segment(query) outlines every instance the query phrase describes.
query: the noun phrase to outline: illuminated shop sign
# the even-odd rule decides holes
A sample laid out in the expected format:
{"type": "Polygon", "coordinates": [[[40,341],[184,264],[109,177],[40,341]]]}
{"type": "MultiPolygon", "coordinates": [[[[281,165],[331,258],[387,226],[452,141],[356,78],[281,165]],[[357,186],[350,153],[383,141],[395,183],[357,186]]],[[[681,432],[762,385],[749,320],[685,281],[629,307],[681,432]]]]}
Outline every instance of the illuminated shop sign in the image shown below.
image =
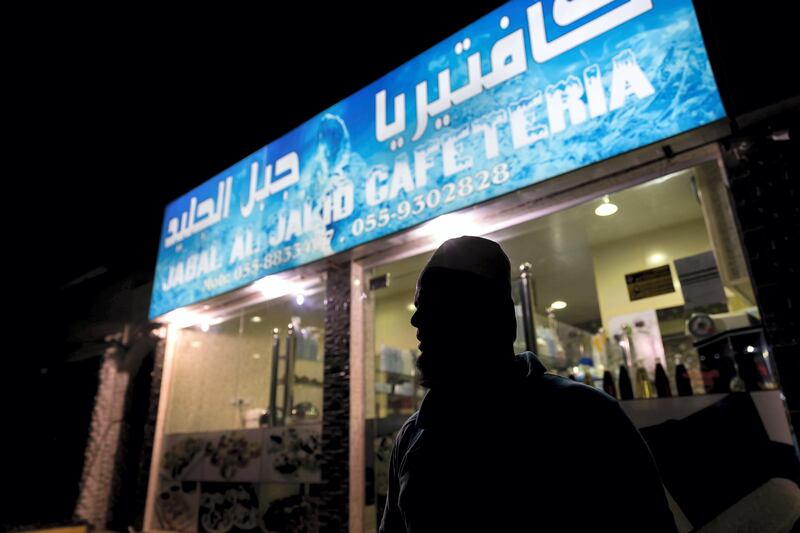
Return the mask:
{"type": "Polygon", "coordinates": [[[264,276],[316,260],[450,212],[675,135],[722,118],[724,112],[690,0],[531,0],[509,3],[241,161],[166,207],[150,312],[152,317],[242,286],[264,276]]]}

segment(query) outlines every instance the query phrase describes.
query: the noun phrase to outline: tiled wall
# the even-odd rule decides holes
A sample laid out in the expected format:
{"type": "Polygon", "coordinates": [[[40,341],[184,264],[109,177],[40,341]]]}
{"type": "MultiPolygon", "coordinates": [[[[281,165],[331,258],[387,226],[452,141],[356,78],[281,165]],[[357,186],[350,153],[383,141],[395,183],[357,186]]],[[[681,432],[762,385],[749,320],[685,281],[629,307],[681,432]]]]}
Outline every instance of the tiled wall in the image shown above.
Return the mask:
{"type": "Polygon", "coordinates": [[[350,379],[350,268],[349,264],[333,265],[328,269],[327,286],[327,303],[325,319],[325,342],[324,375],[322,447],[323,452],[322,467],[323,490],[320,514],[321,531],[339,532],[346,531],[348,526],[349,455],[349,427],[350,405],[349,399],[350,379]]]}
{"type": "Polygon", "coordinates": [[[734,204],[751,272],[751,276],[766,329],[767,340],[771,345],[795,428],[800,428],[800,281],[800,260],[797,253],[800,248],[800,134],[798,126],[799,118],[795,115],[775,119],[769,124],[763,124],[736,135],[724,144],[726,165],[734,204]]]}

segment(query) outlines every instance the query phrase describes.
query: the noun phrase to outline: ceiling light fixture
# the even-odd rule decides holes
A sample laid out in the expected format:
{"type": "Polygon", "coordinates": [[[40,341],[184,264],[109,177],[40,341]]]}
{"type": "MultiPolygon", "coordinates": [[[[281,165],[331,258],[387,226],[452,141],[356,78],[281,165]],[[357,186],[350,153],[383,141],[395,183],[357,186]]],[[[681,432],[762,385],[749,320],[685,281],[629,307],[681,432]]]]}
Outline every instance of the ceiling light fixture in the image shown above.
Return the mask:
{"type": "Polygon", "coordinates": [[[604,202],[595,209],[595,214],[598,216],[604,217],[612,215],[616,213],[619,209],[617,205],[611,202],[609,196],[605,195],[601,201],[604,202]]]}

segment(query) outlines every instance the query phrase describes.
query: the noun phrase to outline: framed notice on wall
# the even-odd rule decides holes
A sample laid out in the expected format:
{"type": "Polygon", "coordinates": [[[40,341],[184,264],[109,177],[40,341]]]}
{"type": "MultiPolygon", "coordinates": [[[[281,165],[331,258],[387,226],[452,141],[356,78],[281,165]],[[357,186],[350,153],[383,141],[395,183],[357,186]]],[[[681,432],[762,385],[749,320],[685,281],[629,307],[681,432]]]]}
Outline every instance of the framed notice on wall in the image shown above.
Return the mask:
{"type": "Polygon", "coordinates": [[[675,292],[669,264],[654,268],[625,275],[630,301],[633,301],[660,295],[675,292]]]}

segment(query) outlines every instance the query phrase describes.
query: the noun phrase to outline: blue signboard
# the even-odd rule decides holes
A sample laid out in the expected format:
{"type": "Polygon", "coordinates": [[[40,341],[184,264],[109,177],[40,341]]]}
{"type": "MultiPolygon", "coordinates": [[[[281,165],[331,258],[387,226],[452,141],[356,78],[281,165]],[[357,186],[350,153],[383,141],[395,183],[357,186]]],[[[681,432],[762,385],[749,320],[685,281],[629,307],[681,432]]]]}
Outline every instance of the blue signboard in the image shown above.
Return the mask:
{"type": "Polygon", "coordinates": [[[724,112],[690,0],[530,0],[510,2],[204,183],[167,207],[163,225],[150,312],[151,318],[239,287],[262,277],[325,257],[447,213],[646,145],[722,118],[724,112]]]}

